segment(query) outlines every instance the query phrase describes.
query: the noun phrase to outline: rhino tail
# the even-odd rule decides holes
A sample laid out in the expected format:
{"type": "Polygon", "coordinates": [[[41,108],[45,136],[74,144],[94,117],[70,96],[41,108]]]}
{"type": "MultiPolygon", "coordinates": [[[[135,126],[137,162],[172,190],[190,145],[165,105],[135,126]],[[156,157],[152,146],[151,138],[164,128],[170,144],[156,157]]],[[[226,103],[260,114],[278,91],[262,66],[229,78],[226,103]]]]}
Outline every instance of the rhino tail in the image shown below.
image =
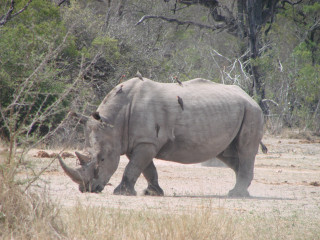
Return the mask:
{"type": "Polygon", "coordinates": [[[268,150],[264,143],[261,141],[260,142],[261,149],[264,154],[267,154],[268,150]]]}

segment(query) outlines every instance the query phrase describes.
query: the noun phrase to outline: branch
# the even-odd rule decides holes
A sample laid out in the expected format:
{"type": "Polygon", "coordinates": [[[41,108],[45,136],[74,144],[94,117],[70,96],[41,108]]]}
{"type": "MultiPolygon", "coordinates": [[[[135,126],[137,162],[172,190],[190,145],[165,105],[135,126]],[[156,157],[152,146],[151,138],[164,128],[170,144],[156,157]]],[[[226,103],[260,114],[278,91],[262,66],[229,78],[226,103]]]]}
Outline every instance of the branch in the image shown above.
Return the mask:
{"type": "Polygon", "coordinates": [[[21,9],[10,17],[12,18],[18,15],[27,9],[27,8],[32,1],[33,0],[29,0],[27,4],[21,9]]]}
{"type": "Polygon", "coordinates": [[[294,2],[287,0],[283,0],[282,3],[283,6],[286,2],[287,3],[293,6],[301,3],[303,1],[301,0],[296,1],[298,2],[294,2]]]}
{"type": "Polygon", "coordinates": [[[213,30],[221,29],[225,28],[225,26],[224,24],[220,24],[215,26],[211,26],[199,23],[198,23],[191,21],[181,21],[177,19],[164,17],[164,16],[146,15],[142,17],[136,24],[137,25],[141,24],[144,21],[148,19],[160,19],[169,22],[173,22],[178,24],[179,25],[193,25],[198,27],[202,29],[206,29],[213,30]]]}
{"type": "Polygon", "coordinates": [[[272,103],[277,106],[279,106],[279,104],[273,100],[271,99],[263,99],[262,102],[267,102],[267,101],[272,103]]]}
{"type": "Polygon", "coordinates": [[[0,26],[3,26],[4,25],[10,20],[14,17],[18,15],[27,9],[27,8],[32,1],[33,0],[29,0],[25,6],[17,12],[13,14],[12,13],[14,10],[14,4],[15,4],[14,0],[11,0],[11,2],[10,7],[8,11],[5,15],[0,18],[0,26]]]}
{"type": "Polygon", "coordinates": [[[305,32],[304,37],[304,41],[306,41],[306,38],[307,40],[309,34],[313,31],[320,29],[320,19],[317,19],[311,27],[305,32]]]}
{"type": "Polygon", "coordinates": [[[11,0],[11,3],[8,11],[5,15],[1,16],[0,21],[0,26],[4,25],[11,17],[11,15],[14,9],[14,0],[11,0]]]}
{"type": "Polygon", "coordinates": [[[59,7],[65,2],[68,0],[61,0],[58,4],[59,7]]]}
{"type": "Polygon", "coordinates": [[[224,29],[228,29],[228,33],[234,36],[237,36],[237,31],[239,27],[237,21],[238,20],[234,17],[232,12],[227,6],[220,3],[222,1],[214,0],[180,0],[179,3],[187,6],[196,5],[201,5],[209,9],[211,17],[215,22],[219,22],[221,24],[218,26],[223,26],[224,29]]]}

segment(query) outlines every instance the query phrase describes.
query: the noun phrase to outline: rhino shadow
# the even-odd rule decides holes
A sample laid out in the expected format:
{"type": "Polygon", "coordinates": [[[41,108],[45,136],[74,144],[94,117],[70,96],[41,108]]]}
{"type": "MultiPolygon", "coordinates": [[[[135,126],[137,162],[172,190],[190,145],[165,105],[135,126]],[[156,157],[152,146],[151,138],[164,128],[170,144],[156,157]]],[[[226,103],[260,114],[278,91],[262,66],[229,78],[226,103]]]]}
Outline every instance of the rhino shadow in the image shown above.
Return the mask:
{"type": "Polygon", "coordinates": [[[204,198],[211,199],[209,198],[215,199],[213,198],[220,199],[245,199],[262,200],[298,200],[295,198],[277,197],[271,197],[273,196],[268,197],[260,196],[239,197],[230,197],[226,195],[176,195],[172,196],[166,196],[164,197],[182,198],[204,198]]]}

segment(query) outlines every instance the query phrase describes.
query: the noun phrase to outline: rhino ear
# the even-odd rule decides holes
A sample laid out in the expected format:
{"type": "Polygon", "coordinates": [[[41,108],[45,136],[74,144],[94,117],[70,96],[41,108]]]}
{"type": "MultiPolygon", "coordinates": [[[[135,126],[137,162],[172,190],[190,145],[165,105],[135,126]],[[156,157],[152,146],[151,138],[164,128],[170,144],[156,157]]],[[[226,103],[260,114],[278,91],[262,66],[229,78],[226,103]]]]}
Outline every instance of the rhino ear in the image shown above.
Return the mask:
{"type": "Polygon", "coordinates": [[[109,123],[108,119],[104,118],[105,117],[100,116],[99,112],[93,112],[92,115],[92,117],[98,121],[100,121],[102,124],[102,126],[105,126],[113,128],[113,125],[109,123]]]}
{"type": "Polygon", "coordinates": [[[97,112],[94,112],[91,114],[93,118],[97,120],[101,120],[101,118],[99,112],[95,111],[97,112]]]}

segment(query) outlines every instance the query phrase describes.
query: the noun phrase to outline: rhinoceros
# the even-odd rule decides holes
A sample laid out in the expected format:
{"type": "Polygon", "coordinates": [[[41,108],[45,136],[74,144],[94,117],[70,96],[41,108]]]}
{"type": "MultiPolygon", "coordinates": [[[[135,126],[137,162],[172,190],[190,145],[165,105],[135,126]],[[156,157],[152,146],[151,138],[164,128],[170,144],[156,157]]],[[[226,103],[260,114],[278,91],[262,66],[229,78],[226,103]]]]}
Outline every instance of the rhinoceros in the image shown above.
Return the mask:
{"type": "Polygon", "coordinates": [[[186,164],[201,163],[216,156],[235,172],[236,180],[234,188],[228,192],[228,196],[235,197],[245,197],[249,196],[248,188],[253,178],[255,158],[263,135],[263,114],[258,104],[238,86],[220,84],[199,78],[184,82],[180,85],[176,83],[160,83],[147,79],[133,78],[120,84],[109,92],[97,109],[90,117],[81,116],[80,122],[85,123],[85,135],[90,155],[88,156],[77,153],[81,166],[77,169],[69,167],[60,159],[60,163],[65,172],[74,182],[78,183],[80,192],[101,192],[117,169],[121,155],[127,155],[129,162],[124,171],[121,182],[114,190],[114,194],[129,195],[137,195],[134,186],[141,172],[149,184],[144,193],[148,195],[163,195],[164,193],[158,183],[158,174],[153,161],[154,158],[186,164]],[[183,103],[183,108],[180,104],[179,98],[183,103]]]}

